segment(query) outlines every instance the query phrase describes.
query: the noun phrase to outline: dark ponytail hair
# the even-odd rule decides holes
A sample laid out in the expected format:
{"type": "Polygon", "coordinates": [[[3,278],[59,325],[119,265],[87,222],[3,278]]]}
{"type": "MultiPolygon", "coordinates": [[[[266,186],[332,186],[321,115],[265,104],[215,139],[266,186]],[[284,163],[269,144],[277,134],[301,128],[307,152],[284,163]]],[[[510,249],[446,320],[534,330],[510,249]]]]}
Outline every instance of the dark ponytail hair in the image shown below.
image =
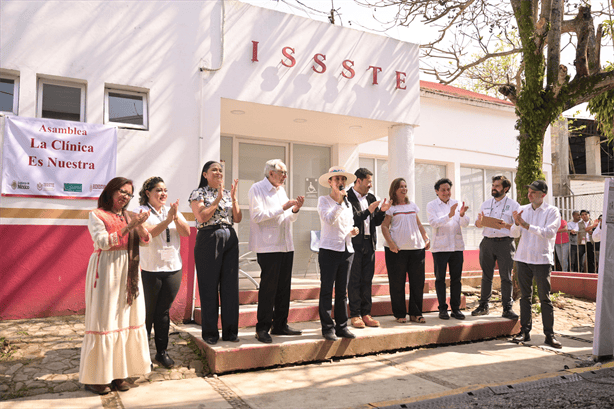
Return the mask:
{"type": "Polygon", "coordinates": [[[146,192],[152,190],[156,185],[160,183],[164,183],[164,181],[161,177],[156,176],[148,178],[144,183],[139,193],[140,198],[139,199],[139,205],[145,205],[149,203],[149,199],[147,196],[146,192]]]}
{"type": "Polygon", "coordinates": [[[200,188],[206,187],[208,185],[208,181],[206,179],[203,174],[206,173],[213,164],[219,164],[219,162],[215,161],[207,161],[203,167],[200,180],[199,187],[200,188]]]}

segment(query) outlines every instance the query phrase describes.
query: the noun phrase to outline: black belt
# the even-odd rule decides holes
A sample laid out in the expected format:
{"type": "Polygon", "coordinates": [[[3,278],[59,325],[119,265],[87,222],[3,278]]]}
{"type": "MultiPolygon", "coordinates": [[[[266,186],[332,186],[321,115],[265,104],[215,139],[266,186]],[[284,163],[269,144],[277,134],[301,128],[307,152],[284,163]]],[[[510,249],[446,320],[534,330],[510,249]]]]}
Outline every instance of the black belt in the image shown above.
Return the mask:
{"type": "Polygon", "coordinates": [[[484,237],[484,239],[486,239],[496,241],[502,241],[511,240],[514,238],[512,237],[484,237]]]}
{"type": "Polygon", "coordinates": [[[227,229],[231,228],[232,226],[225,224],[219,224],[215,225],[211,225],[205,226],[197,230],[202,231],[214,231],[222,228],[227,229]]]}
{"type": "Polygon", "coordinates": [[[371,235],[364,235],[364,239],[370,239],[371,237],[371,235]]]}

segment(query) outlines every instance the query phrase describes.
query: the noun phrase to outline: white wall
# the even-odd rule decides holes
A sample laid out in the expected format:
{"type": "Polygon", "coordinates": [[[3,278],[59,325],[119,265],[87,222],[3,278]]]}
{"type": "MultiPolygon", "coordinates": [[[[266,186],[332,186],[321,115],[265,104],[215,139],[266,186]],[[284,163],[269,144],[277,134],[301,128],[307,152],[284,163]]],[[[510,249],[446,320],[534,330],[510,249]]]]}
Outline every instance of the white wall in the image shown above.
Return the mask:
{"type": "MultiPolygon", "coordinates": [[[[0,1],[2,24],[0,28],[0,68],[20,72],[19,116],[36,116],[37,78],[45,77],[86,83],[86,123],[103,123],[105,85],[125,86],[149,92],[149,131],[119,129],[117,174],[134,179],[137,189],[148,176],[159,175],[166,180],[171,200],[179,197],[182,211],[189,212],[187,197],[198,181],[202,164],[211,159],[218,159],[222,98],[265,105],[327,113],[331,121],[343,117],[365,118],[369,120],[417,123],[419,119],[418,48],[412,44],[231,1],[182,1],[56,1],[36,2],[0,1]],[[281,49],[287,46],[295,49],[296,66],[288,68],[281,65],[281,49]],[[326,54],[327,72],[316,74],[312,68],[315,53],[326,54]],[[341,63],[345,59],[354,60],[355,77],[349,80],[341,76],[341,63]],[[406,72],[405,90],[396,90],[396,70],[406,72]],[[378,85],[372,85],[370,65],[382,67],[378,85]],[[259,41],[259,62],[252,62],[252,41],[259,41]]],[[[27,208],[92,208],[94,204],[89,200],[27,199],[1,197],[0,207],[27,208]]],[[[333,161],[343,160],[349,165],[357,163],[356,147],[344,142],[333,161]]],[[[331,132],[323,137],[334,146],[339,136],[331,132]]]]}

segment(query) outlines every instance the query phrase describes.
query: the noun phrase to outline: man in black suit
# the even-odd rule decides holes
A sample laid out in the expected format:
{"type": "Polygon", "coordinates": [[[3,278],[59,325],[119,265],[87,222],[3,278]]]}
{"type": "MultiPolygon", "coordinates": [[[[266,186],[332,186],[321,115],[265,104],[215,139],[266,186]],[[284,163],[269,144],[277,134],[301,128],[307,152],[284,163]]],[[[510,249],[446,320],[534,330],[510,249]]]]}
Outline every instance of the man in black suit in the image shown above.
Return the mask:
{"type": "Polygon", "coordinates": [[[359,234],[352,238],[352,242],[355,252],[354,258],[351,268],[348,286],[348,292],[351,323],[354,328],[365,328],[365,326],[378,327],[380,323],[371,317],[372,299],[372,280],[374,275],[375,259],[375,251],[377,238],[376,233],[376,226],[382,225],[385,215],[385,211],[391,207],[384,198],[381,209],[377,209],[380,203],[374,195],[368,192],[372,186],[372,172],[365,168],[359,168],[355,173],[357,178],[352,189],[348,191],[347,197],[351,205],[354,216],[354,226],[359,228],[359,234]]]}

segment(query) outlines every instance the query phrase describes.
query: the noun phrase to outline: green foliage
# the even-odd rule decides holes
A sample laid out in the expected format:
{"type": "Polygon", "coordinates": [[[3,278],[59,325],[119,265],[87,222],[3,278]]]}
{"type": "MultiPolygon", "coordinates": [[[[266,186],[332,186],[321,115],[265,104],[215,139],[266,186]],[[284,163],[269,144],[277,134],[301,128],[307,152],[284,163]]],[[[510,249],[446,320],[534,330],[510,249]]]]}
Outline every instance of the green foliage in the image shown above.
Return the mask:
{"type": "MultiPolygon", "coordinates": [[[[598,128],[602,133],[606,137],[611,144],[614,139],[614,90],[610,90],[595,97],[589,101],[587,108],[594,115],[598,128]]],[[[604,71],[610,71],[614,70],[614,64],[610,63],[607,67],[604,68],[604,71]]],[[[612,30],[612,25],[610,25],[610,30],[612,30]]]]}

